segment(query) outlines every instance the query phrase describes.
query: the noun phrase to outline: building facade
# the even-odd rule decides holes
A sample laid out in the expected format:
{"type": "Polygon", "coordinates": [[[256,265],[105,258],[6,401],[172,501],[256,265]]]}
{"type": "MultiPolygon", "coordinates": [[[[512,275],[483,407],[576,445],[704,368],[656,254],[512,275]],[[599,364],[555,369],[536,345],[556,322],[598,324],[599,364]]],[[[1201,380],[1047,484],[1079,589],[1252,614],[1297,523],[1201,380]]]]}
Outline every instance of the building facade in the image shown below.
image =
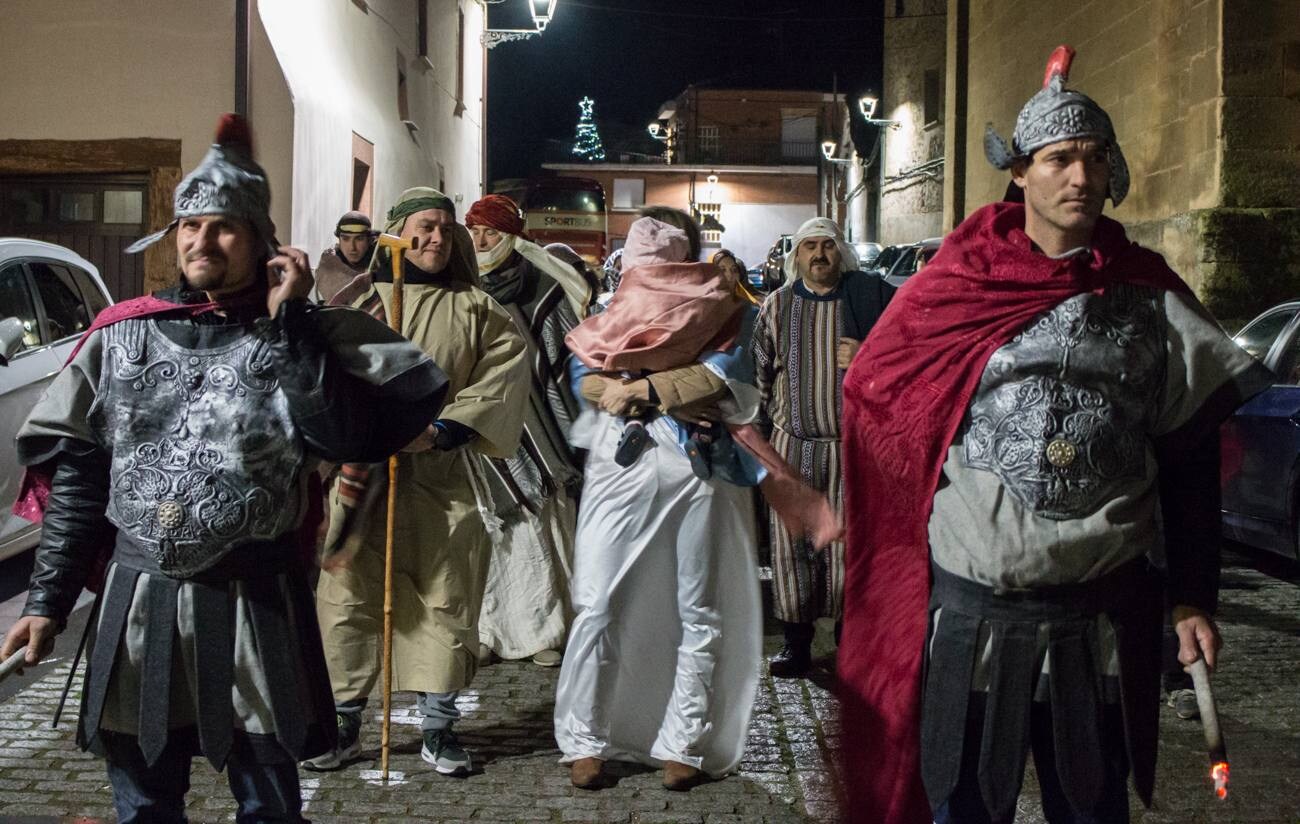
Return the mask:
{"type": "Polygon", "coordinates": [[[599,180],[606,192],[610,249],[619,249],[641,206],[665,205],[683,209],[702,219],[710,217],[722,228],[704,232],[704,257],[726,247],[751,266],[763,262],[771,246],[784,234],[792,234],[804,220],[822,214],[843,216],[843,186],[832,186],[820,142],[840,136],[847,111],[832,93],[751,89],[720,89],[691,86],[662,106],[650,127],[657,133],[659,154],[608,147],[606,163],[548,162],[543,167],[550,172],[599,180]]]}
{"type": "Polygon", "coordinates": [[[892,125],[878,129],[880,173],[879,242],[887,245],[909,243],[943,234],[943,194],[945,106],[944,101],[945,66],[947,47],[947,0],[887,0],[885,4],[884,36],[886,45],[882,89],[876,118],[893,121],[892,125]]]}
{"type": "MultiPolygon", "coordinates": [[[[1086,92],[1111,114],[1132,174],[1132,190],[1123,204],[1106,212],[1124,223],[1132,238],[1161,252],[1227,326],[1249,318],[1262,308],[1300,294],[1300,28],[1300,9],[1294,0],[1142,0],[1123,4],[1067,0],[887,0],[884,115],[902,122],[885,144],[887,173],[897,173],[890,157],[933,157],[936,137],[942,132],[943,230],[952,228],[974,209],[1003,196],[1009,177],[985,161],[982,138],[987,123],[1009,138],[1019,108],[1040,85],[1046,58],[1063,42],[1078,50],[1069,84],[1086,92]],[[944,70],[942,127],[908,128],[931,95],[930,73],[937,64],[944,70]],[[947,49],[940,63],[929,50],[942,19],[947,49]]],[[[881,226],[910,224],[920,212],[933,221],[933,191],[912,205],[891,197],[887,182],[881,226]]]]}
{"type": "Polygon", "coordinates": [[[466,206],[481,194],[483,174],[484,7],[473,0],[230,0],[208,3],[159,3],[146,0],[46,0],[5,9],[6,48],[0,51],[0,67],[7,79],[6,116],[0,124],[0,234],[48,239],[76,249],[103,270],[115,298],[122,299],[169,285],[177,276],[174,245],[158,244],[139,257],[120,252],[133,239],[162,226],[170,219],[173,188],[207,151],[219,114],[243,106],[252,122],[256,156],[271,178],[272,214],[280,239],[316,254],[330,244],[338,215],[358,207],[379,221],[392,200],[407,186],[433,184],[466,206]]]}

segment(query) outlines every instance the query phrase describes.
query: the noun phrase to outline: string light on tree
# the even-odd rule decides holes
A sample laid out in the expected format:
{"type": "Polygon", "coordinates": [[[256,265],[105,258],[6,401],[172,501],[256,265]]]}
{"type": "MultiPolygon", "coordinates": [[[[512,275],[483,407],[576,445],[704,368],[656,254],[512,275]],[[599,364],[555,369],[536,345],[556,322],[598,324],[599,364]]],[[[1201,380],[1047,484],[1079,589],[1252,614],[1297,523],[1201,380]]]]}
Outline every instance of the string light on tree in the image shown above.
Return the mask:
{"type": "Polygon", "coordinates": [[[584,97],[580,102],[580,116],[576,129],[576,134],[572,152],[576,156],[590,162],[601,161],[605,159],[605,153],[594,119],[594,101],[589,97],[584,97]]]}

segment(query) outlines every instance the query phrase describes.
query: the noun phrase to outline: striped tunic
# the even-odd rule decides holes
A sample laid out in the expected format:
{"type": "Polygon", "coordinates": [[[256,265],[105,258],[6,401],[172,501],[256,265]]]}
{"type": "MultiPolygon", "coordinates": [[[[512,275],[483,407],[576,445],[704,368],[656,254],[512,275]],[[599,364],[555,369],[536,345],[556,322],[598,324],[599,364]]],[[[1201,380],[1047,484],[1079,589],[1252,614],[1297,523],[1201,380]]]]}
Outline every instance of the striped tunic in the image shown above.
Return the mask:
{"type": "MultiPolygon", "coordinates": [[[[754,347],[758,385],[762,395],[763,416],[773,447],[793,466],[810,486],[826,493],[834,506],[843,509],[840,437],[843,370],[836,368],[835,346],[843,333],[840,288],[822,296],[809,291],[800,279],[772,293],[764,303],[755,326],[754,347]]],[[[772,511],[769,515],[772,552],[775,616],[785,622],[807,623],[824,616],[838,620],[842,613],[844,569],[844,544],[838,541],[823,552],[816,552],[805,539],[792,537],[772,511]]]]}

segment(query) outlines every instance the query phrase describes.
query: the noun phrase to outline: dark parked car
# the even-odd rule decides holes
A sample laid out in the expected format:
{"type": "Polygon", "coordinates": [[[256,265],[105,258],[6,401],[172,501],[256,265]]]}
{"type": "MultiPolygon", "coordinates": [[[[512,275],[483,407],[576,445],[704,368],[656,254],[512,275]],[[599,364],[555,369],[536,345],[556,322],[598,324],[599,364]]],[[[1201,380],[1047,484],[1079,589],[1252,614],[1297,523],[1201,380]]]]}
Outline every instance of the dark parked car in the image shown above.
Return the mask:
{"type": "Polygon", "coordinates": [[[1235,342],[1270,368],[1277,377],[1277,383],[1239,408],[1222,427],[1222,517],[1225,537],[1300,560],[1300,299],[1273,307],[1250,322],[1234,338],[1235,342]]]}
{"type": "Polygon", "coordinates": [[[943,239],[937,237],[927,239],[911,244],[900,247],[898,253],[891,263],[889,269],[884,273],[886,281],[896,288],[900,286],[936,254],[943,239]]]}

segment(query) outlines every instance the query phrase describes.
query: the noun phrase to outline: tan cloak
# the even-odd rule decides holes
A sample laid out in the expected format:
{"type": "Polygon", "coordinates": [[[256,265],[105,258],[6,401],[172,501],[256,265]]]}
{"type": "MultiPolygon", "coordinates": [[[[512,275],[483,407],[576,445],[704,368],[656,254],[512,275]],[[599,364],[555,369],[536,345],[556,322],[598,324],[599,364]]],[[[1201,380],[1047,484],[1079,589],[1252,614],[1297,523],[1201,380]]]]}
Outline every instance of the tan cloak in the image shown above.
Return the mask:
{"type": "MultiPolygon", "coordinates": [[[[472,428],[480,437],[455,450],[400,453],[394,546],[393,635],[393,690],[448,693],[468,686],[476,672],[479,616],[490,556],[490,543],[476,488],[482,490],[479,462],[473,453],[502,458],[513,455],[518,445],[529,384],[524,345],[508,313],[478,288],[455,282],[405,285],[403,334],[427,352],[450,378],[449,399],[440,416],[472,428]]],[[[376,684],[380,666],[387,494],[365,516],[363,547],[346,568],[323,572],[317,588],[317,609],[336,702],[368,696],[376,684]]],[[[391,313],[392,283],[378,283],[373,286],[391,313]]],[[[331,518],[341,517],[336,488],[330,494],[331,518]]],[[[387,470],[379,467],[372,474],[373,483],[387,483],[387,470]]]]}

